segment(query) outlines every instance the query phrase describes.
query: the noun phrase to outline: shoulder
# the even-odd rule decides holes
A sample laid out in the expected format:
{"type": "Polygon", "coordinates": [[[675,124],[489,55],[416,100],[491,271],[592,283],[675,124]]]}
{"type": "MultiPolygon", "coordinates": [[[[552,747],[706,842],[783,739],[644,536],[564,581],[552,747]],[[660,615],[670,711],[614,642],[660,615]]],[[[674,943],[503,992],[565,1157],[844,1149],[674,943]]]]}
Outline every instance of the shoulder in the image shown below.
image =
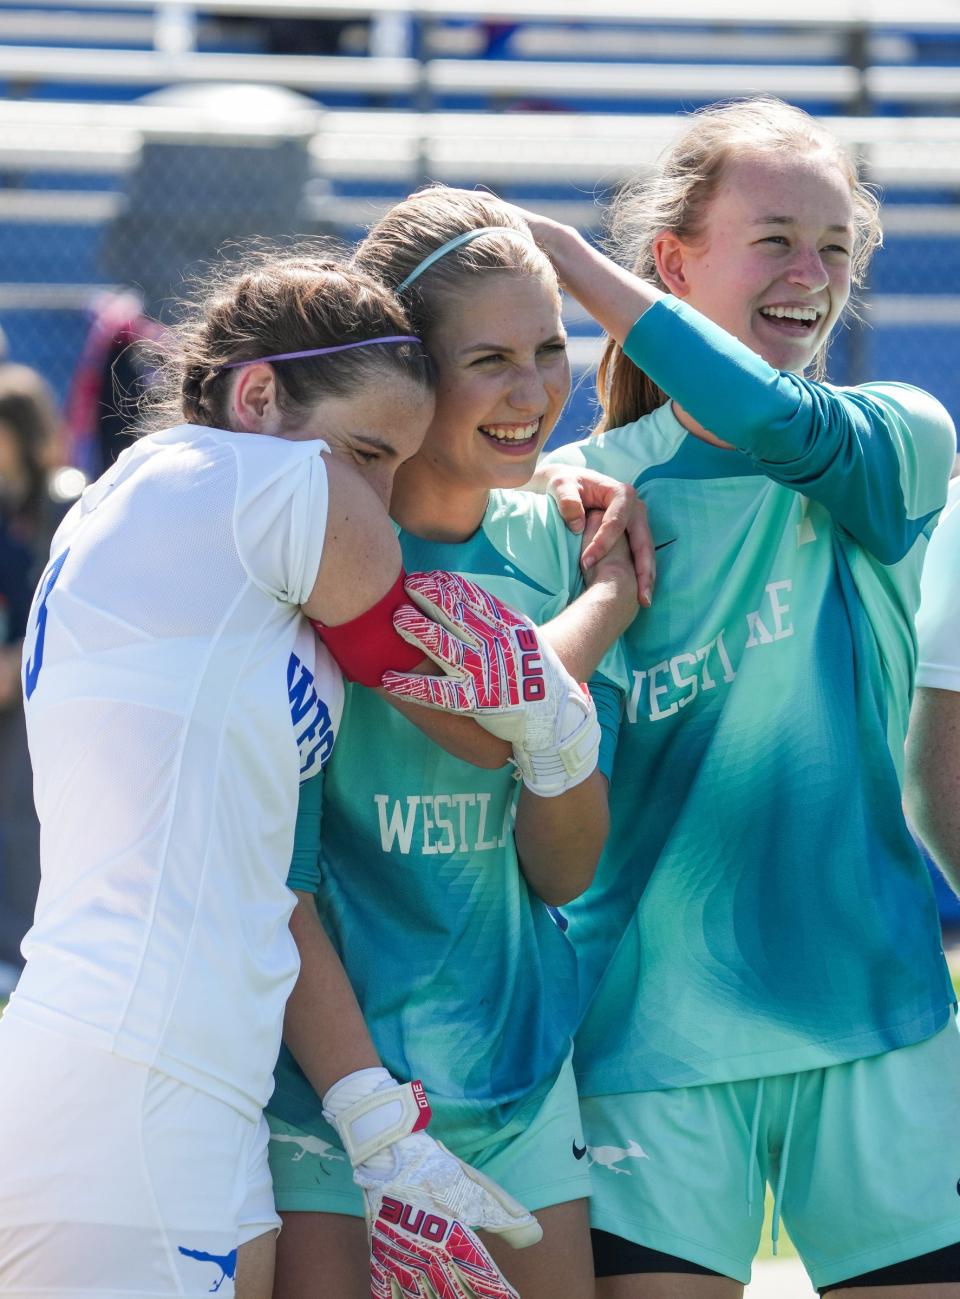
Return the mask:
{"type": "Polygon", "coordinates": [[[667,404],[631,423],[553,449],[544,459],[545,463],[566,465],[594,470],[626,483],[637,483],[651,467],[670,461],[685,439],[685,432],[667,404]]]}
{"type": "Polygon", "coordinates": [[[951,460],[956,452],[956,430],[950,414],[939,400],[924,390],[909,384],[898,382],[872,382],[857,387],[838,390],[849,396],[865,399],[902,425],[914,439],[935,448],[951,460]]]}
{"type": "Polygon", "coordinates": [[[503,557],[505,574],[509,569],[543,590],[568,592],[576,580],[580,540],[566,528],[554,501],[548,496],[522,490],[494,490],[483,523],[483,532],[487,541],[503,557]]]}

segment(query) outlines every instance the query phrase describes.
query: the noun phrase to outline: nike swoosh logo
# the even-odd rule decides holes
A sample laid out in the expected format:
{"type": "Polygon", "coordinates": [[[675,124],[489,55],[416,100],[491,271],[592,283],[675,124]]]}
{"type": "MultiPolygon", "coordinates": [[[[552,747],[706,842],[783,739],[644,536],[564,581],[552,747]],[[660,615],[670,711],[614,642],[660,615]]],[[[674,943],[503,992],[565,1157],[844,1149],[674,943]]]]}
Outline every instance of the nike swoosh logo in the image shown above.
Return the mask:
{"type": "Polygon", "coordinates": [[[653,550],[657,551],[666,547],[674,543],[679,538],[674,538],[655,546],[653,550]]]}
{"type": "Polygon", "coordinates": [[[587,1154],[587,1145],[578,1148],[575,1138],[572,1144],[572,1152],[575,1159],[580,1160],[587,1154]]]}

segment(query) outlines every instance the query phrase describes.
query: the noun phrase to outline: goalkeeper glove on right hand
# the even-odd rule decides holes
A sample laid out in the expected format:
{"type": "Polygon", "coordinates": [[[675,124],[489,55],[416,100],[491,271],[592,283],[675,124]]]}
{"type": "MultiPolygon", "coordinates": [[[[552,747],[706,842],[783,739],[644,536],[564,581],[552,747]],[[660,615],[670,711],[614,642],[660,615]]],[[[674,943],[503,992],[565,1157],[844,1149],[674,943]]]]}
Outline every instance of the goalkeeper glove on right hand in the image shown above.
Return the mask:
{"type": "Polygon", "coordinates": [[[354,1169],[354,1179],[363,1190],[371,1253],[371,1299],[519,1299],[471,1228],[497,1233],[517,1249],[539,1242],[543,1232],[533,1216],[495,1184],[457,1158],[424,1131],[431,1113],[421,1083],[397,1084],[384,1069],[366,1069],[342,1078],[324,1097],[324,1115],[338,1132],[354,1169]]]}

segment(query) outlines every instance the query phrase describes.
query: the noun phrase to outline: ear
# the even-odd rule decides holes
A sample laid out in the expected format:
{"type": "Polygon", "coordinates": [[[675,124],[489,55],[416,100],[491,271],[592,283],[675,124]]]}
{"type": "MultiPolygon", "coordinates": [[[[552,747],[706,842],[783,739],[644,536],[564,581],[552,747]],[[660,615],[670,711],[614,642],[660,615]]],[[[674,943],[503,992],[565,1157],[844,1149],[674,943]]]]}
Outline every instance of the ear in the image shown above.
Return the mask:
{"type": "Polygon", "coordinates": [[[276,433],[281,421],[277,400],[276,374],[270,364],[254,363],[239,369],[234,384],[231,399],[232,424],[241,431],[272,434],[276,433]]]}
{"type": "Polygon", "coordinates": [[[674,297],[683,298],[689,294],[690,288],[686,275],[686,247],[675,233],[665,231],[656,236],[653,245],[653,249],[657,271],[664,285],[674,297]]]}

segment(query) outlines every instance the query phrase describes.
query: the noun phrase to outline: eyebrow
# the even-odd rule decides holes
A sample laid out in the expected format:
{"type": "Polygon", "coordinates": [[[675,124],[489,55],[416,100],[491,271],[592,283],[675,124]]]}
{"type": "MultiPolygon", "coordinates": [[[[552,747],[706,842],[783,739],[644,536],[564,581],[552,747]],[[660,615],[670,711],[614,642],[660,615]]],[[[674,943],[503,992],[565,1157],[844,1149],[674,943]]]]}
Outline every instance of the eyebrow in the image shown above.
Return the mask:
{"type": "MultiPolygon", "coordinates": [[[[756,219],[750,223],[753,225],[790,225],[794,224],[795,218],[779,215],[768,215],[756,219]]],[[[827,227],[828,232],[841,233],[852,235],[852,227],[845,224],[835,224],[827,227]]]]}
{"type": "Polygon", "coordinates": [[[379,450],[391,454],[395,454],[395,448],[389,443],[379,438],[361,433],[356,433],[352,435],[355,441],[365,444],[368,448],[379,450]]]}
{"type": "MultiPolygon", "coordinates": [[[[463,349],[462,355],[467,355],[478,352],[511,352],[516,349],[502,343],[486,342],[481,342],[463,349]]],[[[542,346],[559,342],[566,343],[568,336],[564,333],[555,333],[542,341],[538,346],[542,346]]]]}

